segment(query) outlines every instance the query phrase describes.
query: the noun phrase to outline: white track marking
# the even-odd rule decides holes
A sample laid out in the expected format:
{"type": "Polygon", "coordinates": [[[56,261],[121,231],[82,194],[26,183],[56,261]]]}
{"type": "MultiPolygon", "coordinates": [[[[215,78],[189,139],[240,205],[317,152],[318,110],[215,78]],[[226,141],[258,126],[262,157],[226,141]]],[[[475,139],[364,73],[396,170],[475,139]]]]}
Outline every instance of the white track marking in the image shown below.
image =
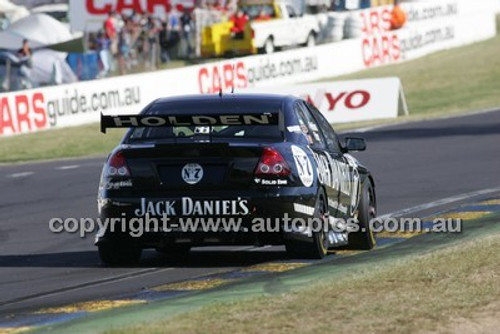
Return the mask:
{"type": "Polygon", "coordinates": [[[250,250],[255,248],[255,246],[243,246],[241,247],[231,248],[230,251],[239,251],[250,250]]]}
{"type": "Polygon", "coordinates": [[[34,172],[23,172],[19,173],[16,173],[8,175],[7,176],[7,177],[12,178],[18,178],[30,176],[34,174],[34,172]]]}
{"type": "Polygon", "coordinates": [[[94,287],[103,285],[114,284],[117,282],[124,281],[144,276],[151,274],[155,274],[176,269],[172,267],[168,267],[166,268],[152,268],[144,269],[129,273],[121,275],[111,276],[100,280],[83,282],[74,286],[70,286],[62,289],[61,290],[49,291],[40,295],[30,296],[18,300],[14,300],[3,302],[1,306],[16,304],[28,301],[29,300],[36,300],[46,298],[49,296],[55,296],[71,292],[89,288],[90,290],[94,287]]]}
{"type": "Polygon", "coordinates": [[[497,112],[500,110],[497,108],[493,108],[491,109],[487,109],[470,112],[453,115],[447,115],[435,117],[419,119],[404,119],[404,117],[395,120],[397,122],[386,124],[382,124],[365,127],[349,129],[339,132],[340,135],[351,133],[362,133],[371,132],[375,130],[381,130],[379,129],[394,127],[402,125],[406,125],[414,123],[423,122],[431,122],[440,120],[444,120],[458,118],[463,118],[480,114],[488,113],[493,112],[497,112]]]}
{"type": "Polygon", "coordinates": [[[265,246],[253,248],[254,249],[247,250],[250,252],[254,252],[259,251],[273,247],[273,245],[265,245],[265,246]]]}
{"type": "Polygon", "coordinates": [[[464,200],[478,196],[483,195],[494,193],[500,191],[500,187],[496,187],[473,192],[467,193],[446,198],[424,204],[401,210],[386,214],[379,217],[378,218],[383,220],[388,218],[395,217],[400,217],[400,216],[412,213],[429,209],[448,204],[464,200]]]}
{"type": "Polygon", "coordinates": [[[69,165],[65,166],[61,166],[56,168],[58,170],[67,170],[76,169],[80,167],[80,165],[69,165]]]}

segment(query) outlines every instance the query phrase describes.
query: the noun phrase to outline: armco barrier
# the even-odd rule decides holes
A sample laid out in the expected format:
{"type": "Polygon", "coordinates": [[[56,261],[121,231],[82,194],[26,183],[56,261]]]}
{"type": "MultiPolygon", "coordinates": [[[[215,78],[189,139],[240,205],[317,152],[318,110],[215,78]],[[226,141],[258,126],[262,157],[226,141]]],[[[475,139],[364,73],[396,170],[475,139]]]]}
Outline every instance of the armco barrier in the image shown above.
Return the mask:
{"type": "MultiPolygon", "coordinates": [[[[480,0],[472,2],[467,0],[444,0],[440,1],[413,2],[405,4],[404,9],[410,14],[409,23],[405,28],[395,31],[388,30],[390,7],[378,7],[354,13],[363,22],[362,37],[310,48],[302,48],[269,55],[251,56],[182,68],[37,89],[0,94],[0,137],[52,128],[78,125],[98,121],[100,113],[136,113],[152,100],[159,97],[184,94],[215,93],[220,89],[228,92],[233,86],[237,92],[250,88],[262,88],[266,92],[272,92],[274,87],[310,81],[417,58],[436,51],[471,43],[493,37],[496,32],[494,13],[497,7],[497,0],[480,0]]],[[[368,113],[363,119],[373,119],[368,113]]]]}

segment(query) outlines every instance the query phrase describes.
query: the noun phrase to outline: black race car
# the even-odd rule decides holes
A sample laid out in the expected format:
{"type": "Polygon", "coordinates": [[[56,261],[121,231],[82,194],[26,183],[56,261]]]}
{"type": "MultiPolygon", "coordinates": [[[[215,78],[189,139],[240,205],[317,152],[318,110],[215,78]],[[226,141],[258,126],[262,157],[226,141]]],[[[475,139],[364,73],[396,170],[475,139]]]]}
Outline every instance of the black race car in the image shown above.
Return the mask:
{"type": "Polygon", "coordinates": [[[101,116],[101,131],[111,128],[130,128],[119,145],[110,154],[102,172],[98,195],[99,212],[102,220],[114,218],[114,223],[102,228],[95,237],[102,262],[109,264],[121,264],[138,261],[144,248],[151,248],[175,256],[185,254],[193,246],[218,245],[285,245],[290,256],[304,258],[323,258],[331,248],[372,249],[376,243],[369,222],[376,215],[376,200],[374,182],[370,172],[347,152],[366,150],[365,140],[358,138],[347,138],[341,143],[328,122],[315,107],[293,96],[232,94],[176,97],[155,100],[138,115],[101,116]]]}

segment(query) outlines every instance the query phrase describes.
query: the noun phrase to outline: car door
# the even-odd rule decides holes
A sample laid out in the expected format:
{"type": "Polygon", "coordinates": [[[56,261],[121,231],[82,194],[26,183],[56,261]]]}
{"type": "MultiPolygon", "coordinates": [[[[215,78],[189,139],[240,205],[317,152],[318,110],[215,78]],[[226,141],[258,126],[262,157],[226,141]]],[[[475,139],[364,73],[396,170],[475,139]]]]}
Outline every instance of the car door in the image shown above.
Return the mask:
{"type": "Polygon", "coordinates": [[[327,196],[328,210],[331,217],[339,217],[338,212],[340,197],[340,179],[336,178],[335,159],[337,159],[337,154],[333,154],[334,150],[329,148],[324,136],[321,131],[318,124],[312,115],[306,104],[302,101],[297,101],[295,107],[296,112],[300,123],[301,128],[307,128],[307,132],[306,134],[317,165],[318,175],[319,182],[325,185],[327,196]]]}
{"type": "Polygon", "coordinates": [[[327,148],[326,150],[331,157],[330,162],[334,180],[334,185],[337,189],[339,194],[339,199],[337,203],[328,203],[337,207],[339,216],[338,217],[346,218],[351,217],[358,203],[354,203],[353,196],[358,196],[358,193],[355,188],[356,188],[358,184],[355,179],[356,170],[352,167],[350,162],[347,157],[343,154],[342,147],[338,138],[330,124],[317,108],[310,104],[307,104],[308,109],[316,121],[320,130],[324,136],[327,148]]]}

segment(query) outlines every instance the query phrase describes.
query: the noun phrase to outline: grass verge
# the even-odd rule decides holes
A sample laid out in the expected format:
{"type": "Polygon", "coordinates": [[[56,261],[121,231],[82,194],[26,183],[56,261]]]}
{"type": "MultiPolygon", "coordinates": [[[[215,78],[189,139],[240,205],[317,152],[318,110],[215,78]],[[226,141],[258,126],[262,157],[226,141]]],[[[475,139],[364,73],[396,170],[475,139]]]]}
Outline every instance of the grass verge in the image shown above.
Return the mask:
{"type": "MultiPolygon", "coordinates": [[[[322,281],[310,281],[306,287],[296,291],[223,303],[213,303],[194,312],[176,316],[169,319],[139,324],[108,331],[108,334],[131,333],[287,333],[291,331],[299,333],[316,333],[334,331],[340,333],[400,333],[436,331],[441,332],[460,332],[455,321],[459,319],[461,324],[473,324],[478,317],[482,319],[481,327],[499,328],[500,320],[496,315],[500,309],[500,285],[498,285],[500,253],[500,230],[495,228],[493,233],[484,233],[468,239],[443,245],[428,252],[371,265],[364,270],[333,277],[322,276],[322,281]]],[[[499,221],[498,214],[492,223],[499,221]]]]}
{"type": "MultiPolygon", "coordinates": [[[[328,79],[342,80],[391,76],[397,76],[402,79],[411,115],[409,119],[419,119],[500,106],[500,72],[500,34],[492,39],[459,48],[436,53],[410,62],[362,71],[351,75],[328,79]]],[[[123,132],[115,130],[104,136],[100,133],[96,124],[56,130],[0,139],[0,162],[14,162],[105,154],[117,143],[123,132]]],[[[339,130],[398,121],[396,120],[384,120],[375,122],[366,122],[336,126],[339,130]]]]}
{"type": "Polygon", "coordinates": [[[38,160],[63,158],[98,155],[106,155],[119,141],[126,130],[114,129],[105,135],[100,132],[100,125],[96,123],[87,125],[39,132],[34,134],[27,134],[14,137],[0,139],[0,163],[8,163],[38,160]]]}

